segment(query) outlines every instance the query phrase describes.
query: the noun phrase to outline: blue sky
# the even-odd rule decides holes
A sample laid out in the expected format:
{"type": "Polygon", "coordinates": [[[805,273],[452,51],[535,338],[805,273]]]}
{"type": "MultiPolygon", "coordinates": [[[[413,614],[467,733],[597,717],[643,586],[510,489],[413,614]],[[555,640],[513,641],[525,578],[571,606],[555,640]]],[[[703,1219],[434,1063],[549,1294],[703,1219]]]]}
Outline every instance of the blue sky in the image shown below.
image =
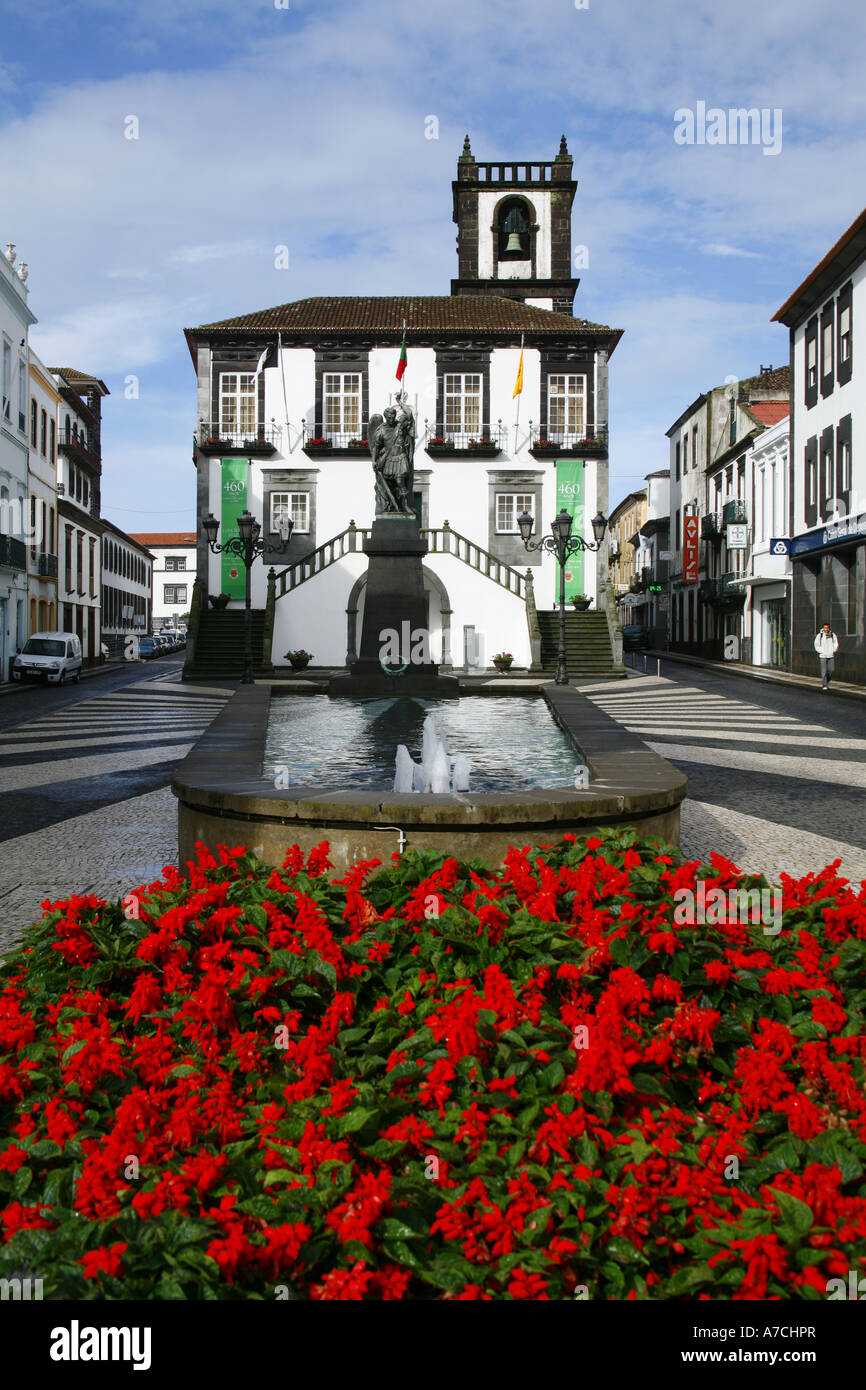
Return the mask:
{"type": "Polygon", "coordinates": [[[667,460],[665,430],[694,397],[715,383],[787,361],[787,332],[769,321],[774,311],[866,204],[866,11],[861,0],[839,0],[831,12],[807,0],[592,0],[581,10],[570,0],[435,0],[397,7],[374,0],[241,0],[43,3],[31,10],[0,0],[0,136],[3,153],[0,242],[13,241],[29,266],[34,347],[46,361],[91,371],[106,380],[103,511],[126,530],[180,530],[193,522],[195,382],[182,327],[314,294],[447,293],[456,265],[450,185],[466,131],[478,159],[551,158],[566,132],[578,182],[572,240],[590,249],[575,303],[577,314],[626,330],[611,364],[611,505],[667,460]],[[774,156],[755,145],[678,145],[674,112],[706,106],[782,109],[782,149],[774,156]],[[290,268],[275,270],[273,247],[289,246],[290,268]],[[123,398],[127,375],[139,377],[139,399],[123,398]],[[124,121],[138,117],[139,140],[124,139],[124,121]],[[439,140],[424,138],[428,115],[438,116],[439,140]]]}

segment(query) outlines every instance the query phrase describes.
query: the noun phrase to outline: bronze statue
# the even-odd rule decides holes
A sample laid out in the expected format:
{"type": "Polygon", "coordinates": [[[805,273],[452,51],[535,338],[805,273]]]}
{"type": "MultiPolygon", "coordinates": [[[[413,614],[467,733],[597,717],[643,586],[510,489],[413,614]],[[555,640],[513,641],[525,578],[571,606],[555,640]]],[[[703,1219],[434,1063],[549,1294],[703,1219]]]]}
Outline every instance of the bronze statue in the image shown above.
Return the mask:
{"type": "Polygon", "coordinates": [[[415,443],[415,423],[413,411],[407,403],[406,391],[400,391],[395,398],[396,404],[386,408],[383,415],[373,415],[369,423],[368,439],[375,476],[376,514],[413,514],[413,467],[415,443]]]}

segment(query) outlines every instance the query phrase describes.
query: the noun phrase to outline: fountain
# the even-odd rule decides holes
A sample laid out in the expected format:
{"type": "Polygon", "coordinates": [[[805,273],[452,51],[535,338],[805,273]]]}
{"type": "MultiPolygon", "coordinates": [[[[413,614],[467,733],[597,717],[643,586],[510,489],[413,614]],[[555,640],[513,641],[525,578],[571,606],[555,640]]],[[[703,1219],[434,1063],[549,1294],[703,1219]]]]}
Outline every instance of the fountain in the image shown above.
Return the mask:
{"type": "Polygon", "coordinates": [[[395,763],[394,791],[402,793],[413,792],[444,794],[451,792],[468,792],[471,763],[466,754],[459,754],[453,759],[449,758],[445,739],[441,732],[435,714],[426,715],[422,731],[422,755],[420,764],[415,763],[405,744],[400,744],[397,749],[395,763]]]}

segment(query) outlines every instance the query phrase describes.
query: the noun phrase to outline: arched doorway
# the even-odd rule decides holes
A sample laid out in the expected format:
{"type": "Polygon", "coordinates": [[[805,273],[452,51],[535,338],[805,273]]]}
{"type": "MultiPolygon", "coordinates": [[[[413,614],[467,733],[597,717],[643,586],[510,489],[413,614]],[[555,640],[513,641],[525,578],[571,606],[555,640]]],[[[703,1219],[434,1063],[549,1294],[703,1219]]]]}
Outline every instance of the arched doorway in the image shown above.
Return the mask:
{"type": "MultiPolygon", "coordinates": [[[[439,577],[429,568],[422,566],[425,594],[428,601],[428,624],[431,646],[435,652],[434,639],[438,628],[441,641],[441,655],[438,664],[441,670],[449,672],[452,668],[451,637],[451,625],[452,609],[447,589],[439,577]]],[[[366,573],[358,578],[351,590],[347,605],[347,647],[346,664],[348,668],[358,659],[357,650],[360,634],[359,609],[362,617],[363,600],[367,579],[366,573]]]]}

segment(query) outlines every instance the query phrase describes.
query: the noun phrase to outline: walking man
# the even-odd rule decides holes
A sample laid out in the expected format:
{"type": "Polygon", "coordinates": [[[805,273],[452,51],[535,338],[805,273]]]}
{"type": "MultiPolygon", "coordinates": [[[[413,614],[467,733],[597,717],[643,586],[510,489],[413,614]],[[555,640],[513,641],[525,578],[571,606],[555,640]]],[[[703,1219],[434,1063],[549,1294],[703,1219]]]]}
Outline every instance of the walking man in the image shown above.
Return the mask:
{"type": "Polygon", "coordinates": [[[822,682],[822,692],[828,692],[834,668],[834,658],[839,646],[837,635],[831,630],[829,623],[824,623],[822,627],[816,636],[814,643],[815,650],[818,655],[822,682]]]}

